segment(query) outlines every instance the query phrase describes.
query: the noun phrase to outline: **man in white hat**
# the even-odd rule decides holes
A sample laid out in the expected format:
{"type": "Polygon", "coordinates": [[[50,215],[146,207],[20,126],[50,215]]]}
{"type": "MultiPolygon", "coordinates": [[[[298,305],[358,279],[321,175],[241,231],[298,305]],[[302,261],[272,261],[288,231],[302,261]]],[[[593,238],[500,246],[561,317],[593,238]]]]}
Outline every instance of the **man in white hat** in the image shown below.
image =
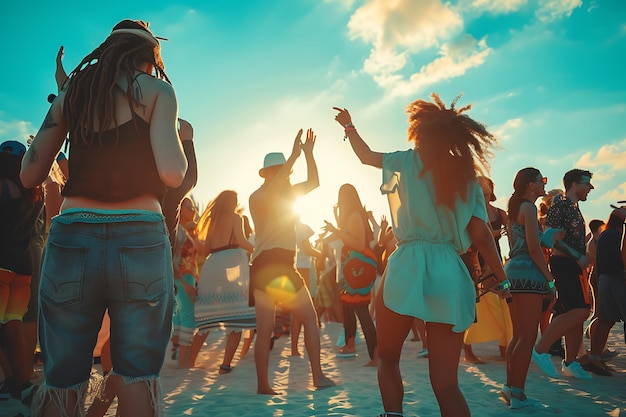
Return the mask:
{"type": "Polygon", "coordinates": [[[263,167],[258,174],[266,180],[250,197],[249,206],[255,229],[255,249],[251,257],[250,280],[250,305],[255,305],[257,320],[257,337],[254,350],[258,385],[257,394],[278,395],[270,385],[268,376],[270,341],[274,327],[275,307],[279,303],[288,309],[303,323],[305,347],[309,356],[314,386],[319,388],[334,385],[332,381],[323,374],[320,362],[320,338],[316,314],[310,294],[295,266],[296,242],[296,217],[293,212],[293,204],[296,198],[306,194],[319,186],[318,170],[313,155],[315,136],[311,128],[306,133],[306,141],[301,143],[302,129],[296,136],[291,154],[286,161],[283,153],[270,153],[265,156],[263,167]],[[294,163],[303,152],[307,163],[307,181],[293,185],[289,182],[294,163]]]}

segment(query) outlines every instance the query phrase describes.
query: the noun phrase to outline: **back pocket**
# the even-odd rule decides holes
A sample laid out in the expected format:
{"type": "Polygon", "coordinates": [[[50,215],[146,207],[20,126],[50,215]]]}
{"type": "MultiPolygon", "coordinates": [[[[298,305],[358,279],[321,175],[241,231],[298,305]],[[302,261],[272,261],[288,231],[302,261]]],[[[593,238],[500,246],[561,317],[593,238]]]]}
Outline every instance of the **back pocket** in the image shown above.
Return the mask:
{"type": "Polygon", "coordinates": [[[168,266],[167,257],[165,243],[162,242],[151,246],[129,247],[120,247],[120,258],[125,295],[126,301],[134,301],[155,302],[162,298],[166,292],[167,279],[168,271],[172,269],[171,262],[168,266]]]}
{"type": "Polygon", "coordinates": [[[42,267],[40,287],[40,295],[50,304],[61,307],[79,303],[81,300],[83,279],[85,271],[85,266],[88,250],[86,247],[74,247],[62,246],[50,241],[46,247],[44,261],[42,267]]]}

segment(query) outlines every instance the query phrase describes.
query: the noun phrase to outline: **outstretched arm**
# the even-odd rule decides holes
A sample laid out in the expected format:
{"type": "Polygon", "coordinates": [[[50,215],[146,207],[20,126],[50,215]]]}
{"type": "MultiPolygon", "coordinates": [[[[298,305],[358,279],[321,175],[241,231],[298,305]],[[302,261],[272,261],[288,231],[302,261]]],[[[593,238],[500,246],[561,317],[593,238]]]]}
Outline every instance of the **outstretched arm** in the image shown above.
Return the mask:
{"type": "Polygon", "coordinates": [[[335,116],[335,120],[345,129],[345,136],[349,139],[352,149],[363,164],[373,166],[378,168],[382,168],[383,157],[382,153],[372,151],[360,136],[353,125],[350,113],[345,108],[333,107],[339,113],[335,116]]]}
{"type": "Polygon", "coordinates": [[[305,142],[301,145],[301,149],[304,154],[307,165],[307,180],[304,182],[293,185],[294,194],[298,195],[303,195],[308,193],[319,186],[319,179],[317,166],[313,154],[313,149],[316,139],[316,137],[312,129],[308,129],[305,142]]]}
{"type": "Polygon", "coordinates": [[[61,91],[64,85],[68,78],[67,74],[64,69],[62,61],[64,54],[64,46],[61,46],[57,54],[56,61],[56,65],[55,78],[58,88],[58,92],[62,92],[61,91]]]}

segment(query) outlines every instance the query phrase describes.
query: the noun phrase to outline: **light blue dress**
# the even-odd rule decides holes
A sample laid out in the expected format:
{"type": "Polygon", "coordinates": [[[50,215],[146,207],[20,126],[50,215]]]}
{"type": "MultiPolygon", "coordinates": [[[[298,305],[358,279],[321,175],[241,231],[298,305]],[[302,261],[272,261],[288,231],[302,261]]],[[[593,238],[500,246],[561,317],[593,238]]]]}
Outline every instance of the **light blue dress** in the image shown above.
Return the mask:
{"type": "Polygon", "coordinates": [[[383,295],[385,305],[396,313],[420,318],[427,322],[453,324],[453,332],[462,332],[475,321],[475,287],[468,271],[459,255],[467,251],[471,243],[466,229],[472,216],[487,222],[486,206],[481,188],[475,181],[470,184],[466,202],[458,198],[454,211],[443,205],[435,205],[435,191],[431,172],[420,177],[422,162],[418,153],[412,150],[388,153],[383,156],[383,181],[380,192],[387,195],[394,234],[399,242],[398,247],[389,258],[385,276],[383,295]]]}

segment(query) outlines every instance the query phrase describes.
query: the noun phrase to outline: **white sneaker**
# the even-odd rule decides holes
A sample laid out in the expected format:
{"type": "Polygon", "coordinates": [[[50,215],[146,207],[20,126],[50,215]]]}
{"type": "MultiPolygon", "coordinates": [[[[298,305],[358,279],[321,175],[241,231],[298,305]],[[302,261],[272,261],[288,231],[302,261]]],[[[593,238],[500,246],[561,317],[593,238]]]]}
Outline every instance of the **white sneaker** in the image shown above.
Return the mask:
{"type": "Polygon", "coordinates": [[[593,379],[591,375],[586,371],[582,367],[578,361],[572,361],[568,367],[563,359],[561,366],[562,372],[565,376],[574,377],[580,379],[584,379],[588,380],[593,379]]]}
{"type": "Polygon", "coordinates": [[[556,378],[560,377],[560,375],[556,369],[551,359],[551,355],[547,353],[539,354],[533,347],[532,354],[532,359],[542,371],[547,375],[551,377],[556,378]]]}

